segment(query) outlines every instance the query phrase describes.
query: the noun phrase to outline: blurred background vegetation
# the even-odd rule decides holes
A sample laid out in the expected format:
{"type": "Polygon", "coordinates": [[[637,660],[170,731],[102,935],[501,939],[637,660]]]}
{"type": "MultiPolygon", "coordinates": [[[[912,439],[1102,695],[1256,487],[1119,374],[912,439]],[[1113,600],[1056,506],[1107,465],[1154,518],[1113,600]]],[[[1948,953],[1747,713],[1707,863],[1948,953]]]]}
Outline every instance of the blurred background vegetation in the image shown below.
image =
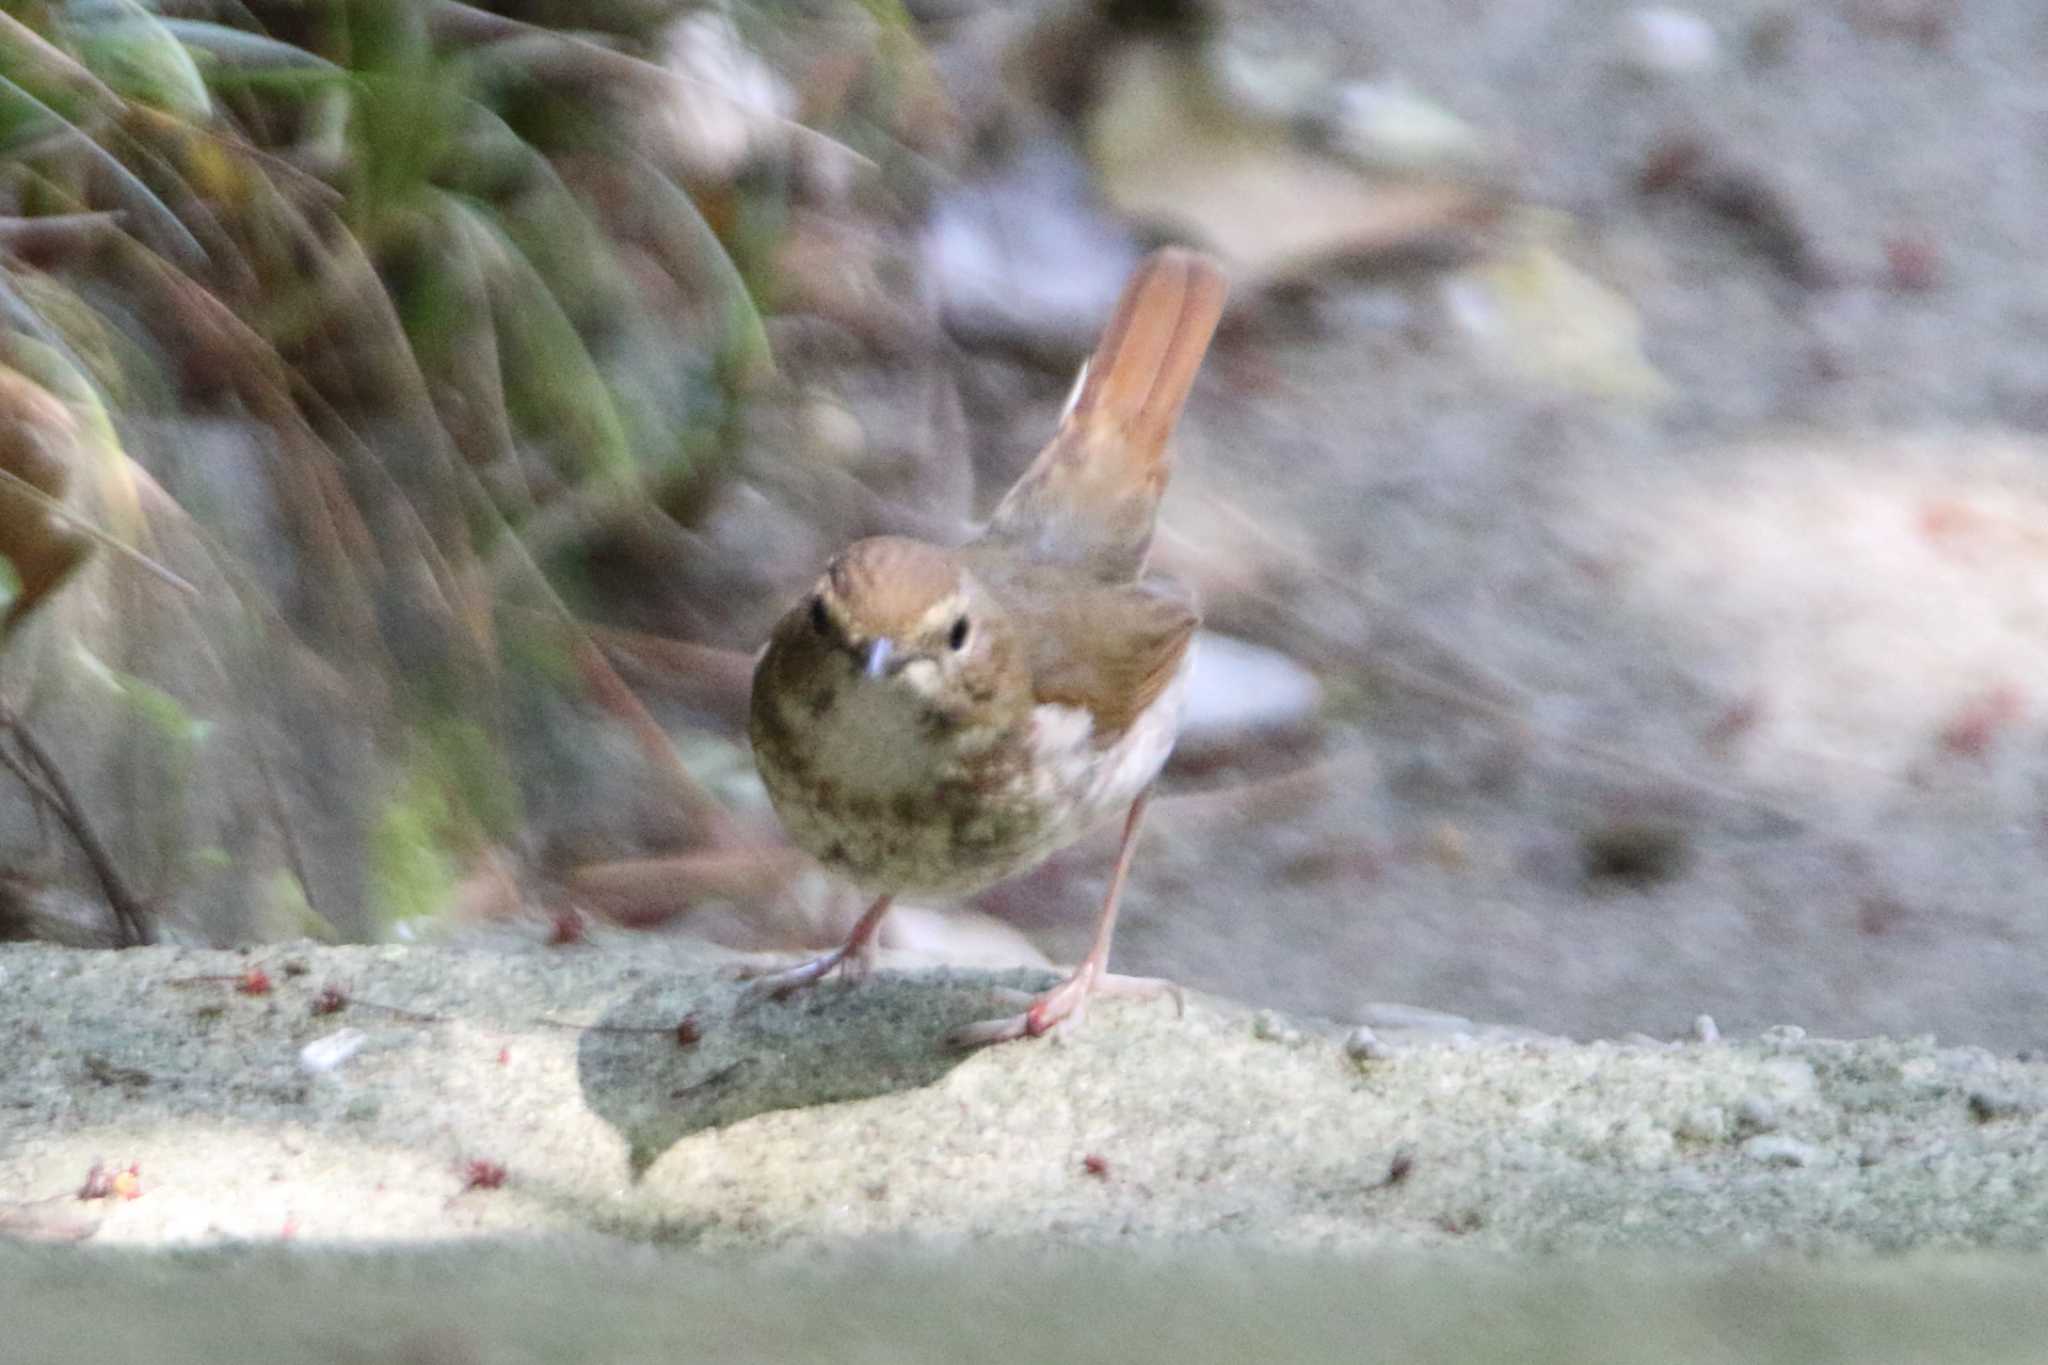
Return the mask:
{"type": "MultiPolygon", "coordinates": [[[[1722,7],[1314,0],[502,0],[48,0],[0,12],[0,936],[88,943],[499,937],[551,943],[664,928],[750,948],[831,946],[857,909],[781,843],[740,734],[752,650],[832,550],[865,533],[961,537],[1047,436],[1076,365],[1134,261],[1163,238],[1219,254],[1234,278],[1231,310],[1194,396],[1155,560],[1205,600],[1193,710],[1142,851],[1119,949],[1132,969],[1341,1018],[1388,997],[1575,1031],[1776,1023],[2036,1040],[2042,1005],[2043,709],[2044,298],[2036,239],[2048,178],[2032,148],[2043,35],[2033,4],[1739,0],[1722,7]]],[[[1110,849],[1094,840],[948,918],[900,909],[892,946],[1015,964],[1080,951],[1110,849]]]]}
{"type": "MultiPolygon", "coordinates": [[[[719,589],[682,593],[664,615],[662,580],[616,589],[708,504],[742,452],[748,394],[776,381],[768,327],[793,213],[860,192],[885,216],[917,178],[886,171],[913,158],[922,55],[892,4],[716,10],[656,0],[565,6],[387,2],[166,4],[91,0],[11,6],[0,20],[0,425],[0,565],[8,566],[0,922],[8,932],[80,939],[382,938],[414,932],[462,899],[501,911],[595,854],[740,839],[581,623],[642,608],[664,626],[719,589]],[[633,803],[578,774],[624,763],[653,768],[667,788],[633,803]],[[802,98],[748,46],[743,27],[772,36],[786,65],[823,71],[802,98]]],[[[733,706],[734,657],[656,659],[714,714],[733,706]]],[[[759,615],[738,602],[689,633],[741,647],[759,615]]]]}

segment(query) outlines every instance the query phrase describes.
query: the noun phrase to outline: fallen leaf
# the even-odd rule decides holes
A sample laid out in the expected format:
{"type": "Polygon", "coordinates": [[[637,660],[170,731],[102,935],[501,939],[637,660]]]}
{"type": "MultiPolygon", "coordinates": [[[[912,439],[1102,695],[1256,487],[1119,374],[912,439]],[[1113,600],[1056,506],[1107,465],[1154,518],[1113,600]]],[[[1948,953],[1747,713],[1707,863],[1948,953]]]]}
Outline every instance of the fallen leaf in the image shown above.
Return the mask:
{"type": "Polygon", "coordinates": [[[1493,216],[1494,196],[1459,181],[1372,175],[1343,157],[1301,142],[1288,121],[1259,115],[1233,102],[1198,61],[1177,45],[1133,41],[1103,63],[1099,97],[1084,115],[1085,142],[1105,199],[1124,218],[1201,244],[1224,258],[1236,280],[1253,286],[1303,277],[1318,269],[1410,249],[1493,216]]]}

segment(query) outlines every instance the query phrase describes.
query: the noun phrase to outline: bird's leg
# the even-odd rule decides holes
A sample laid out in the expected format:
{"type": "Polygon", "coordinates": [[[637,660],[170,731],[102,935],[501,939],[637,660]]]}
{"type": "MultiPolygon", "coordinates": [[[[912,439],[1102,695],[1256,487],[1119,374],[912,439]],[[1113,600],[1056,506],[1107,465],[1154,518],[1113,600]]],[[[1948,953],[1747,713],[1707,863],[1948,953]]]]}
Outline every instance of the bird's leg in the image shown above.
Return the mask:
{"type": "Polygon", "coordinates": [[[850,981],[860,980],[870,972],[875,958],[879,928],[894,898],[884,894],[877,898],[862,915],[840,947],[815,957],[794,967],[757,977],[751,983],[742,1002],[743,1008],[767,999],[783,1000],[816,983],[837,969],[850,981]]]}
{"type": "Polygon", "coordinates": [[[970,1024],[952,1032],[949,1039],[957,1046],[972,1047],[1078,1027],[1084,1019],[1087,999],[1091,994],[1153,996],[1171,992],[1179,1009],[1182,1003],[1179,986],[1165,980],[1119,976],[1108,973],[1107,967],[1120,901],[1150,793],[1149,788],[1135,799],[1127,815],[1120,848],[1089,953],[1064,982],[1036,996],[1022,1014],[970,1024]]]}

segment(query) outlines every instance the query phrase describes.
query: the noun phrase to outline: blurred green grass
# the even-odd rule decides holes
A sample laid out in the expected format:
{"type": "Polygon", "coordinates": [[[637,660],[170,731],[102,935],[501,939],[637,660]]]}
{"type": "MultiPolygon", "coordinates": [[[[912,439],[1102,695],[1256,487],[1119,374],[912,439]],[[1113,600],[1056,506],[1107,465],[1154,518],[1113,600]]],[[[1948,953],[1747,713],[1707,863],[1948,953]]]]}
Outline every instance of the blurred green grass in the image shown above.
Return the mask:
{"type": "MultiPolygon", "coordinates": [[[[13,6],[0,19],[0,323],[1,471],[14,495],[0,529],[19,625],[0,638],[0,703],[47,737],[77,777],[78,801],[150,906],[183,938],[217,942],[306,931],[344,938],[385,937],[437,916],[472,863],[509,846],[531,861],[546,841],[526,826],[524,795],[546,780],[547,744],[520,746],[520,727],[559,698],[589,703],[590,668],[568,656],[591,604],[576,531],[602,516],[659,515],[724,477],[749,386],[774,368],[762,315],[792,187],[774,167],[696,175],[649,136],[664,103],[731,99],[664,66],[664,44],[701,6],[667,0],[481,8],[458,3],[74,0],[13,6]]],[[[91,883],[47,822],[49,802],[0,774],[0,870],[36,881],[91,883]]],[[[772,33],[816,19],[816,6],[763,5],[734,13],[735,32],[772,33]]],[[[917,58],[899,6],[870,4],[884,57],[917,58]]],[[[887,127],[855,118],[832,130],[868,155],[889,141],[887,127]]]]}

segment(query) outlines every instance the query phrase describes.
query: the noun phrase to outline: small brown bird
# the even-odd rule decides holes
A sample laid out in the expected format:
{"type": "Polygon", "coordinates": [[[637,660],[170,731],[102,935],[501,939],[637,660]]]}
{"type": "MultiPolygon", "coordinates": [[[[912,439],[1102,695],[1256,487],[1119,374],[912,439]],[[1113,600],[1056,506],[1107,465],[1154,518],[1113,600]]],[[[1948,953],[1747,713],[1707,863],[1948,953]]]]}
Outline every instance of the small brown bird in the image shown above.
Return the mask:
{"type": "Polygon", "coordinates": [[[796,845],[876,897],[841,948],[757,982],[756,991],[781,997],[834,971],[866,973],[882,919],[897,895],[963,896],[1032,866],[1118,811],[1126,811],[1123,839],[1089,953],[1066,981],[1033,999],[1024,1014],[969,1026],[953,1036],[966,1046],[1038,1034],[1080,1019],[1093,991],[1158,992],[1168,983],[1112,976],[1106,968],[1119,901],[1148,794],[1177,737],[1188,648],[1199,617],[1184,592],[1143,576],[1160,499],[1172,468],[1167,443],[1221,315],[1226,285],[1211,259],[1184,249],[1161,250],[1140,265],[1080,378],[1055,437],[1000,503],[980,538],[954,549],[893,536],[862,540],[835,557],[811,593],[779,622],[754,674],[749,734],[772,802],[796,845]]]}

